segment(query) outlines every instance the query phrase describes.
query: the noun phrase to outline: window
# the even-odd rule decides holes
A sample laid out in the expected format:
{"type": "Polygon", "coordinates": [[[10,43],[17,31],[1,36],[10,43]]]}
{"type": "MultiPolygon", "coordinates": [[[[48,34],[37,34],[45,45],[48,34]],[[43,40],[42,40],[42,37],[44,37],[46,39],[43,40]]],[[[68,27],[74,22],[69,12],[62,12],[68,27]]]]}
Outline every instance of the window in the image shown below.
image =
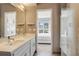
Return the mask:
{"type": "Polygon", "coordinates": [[[39,21],[39,33],[48,33],[49,26],[48,22],[49,24],[48,19],[50,18],[40,18],[39,21]]]}

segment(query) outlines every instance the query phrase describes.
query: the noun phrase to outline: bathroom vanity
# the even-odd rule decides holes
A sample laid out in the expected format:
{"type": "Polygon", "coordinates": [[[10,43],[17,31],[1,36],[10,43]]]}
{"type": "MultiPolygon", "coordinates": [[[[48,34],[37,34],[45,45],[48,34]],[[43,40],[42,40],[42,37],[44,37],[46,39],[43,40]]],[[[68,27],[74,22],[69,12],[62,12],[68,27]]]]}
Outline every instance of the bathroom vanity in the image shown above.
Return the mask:
{"type": "MultiPolygon", "coordinates": [[[[24,34],[26,32],[22,33],[19,32],[19,34],[16,33],[16,11],[7,11],[9,12],[4,12],[2,16],[1,22],[2,26],[1,24],[2,27],[1,32],[2,32],[0,40],[0,56],[33,56],[36,49],[36,43],[35,34],[30,33],[24,34]]],[[[22,26],[24,26],[23,24],[22,26]]],[[[22,28],[21,26],[20,28],[22,28]]]]}
{"type": "Polygon", "coordinates": [[[0,39],[0,56],[33,56],[36,49],[36,44],[35,43],[36,43],[35,36],[34,34],[24,34],[24,35],[18,35],[15,37],[13,42],[11,42],[12,44],[9,44],[9,42],[7,42],[6,38],[2,38],[2,39],[0,39]],[[4,40],[3,42],[2,40],[4,40]],[[2,42],[1,41],[2,41],[2,42]]]}

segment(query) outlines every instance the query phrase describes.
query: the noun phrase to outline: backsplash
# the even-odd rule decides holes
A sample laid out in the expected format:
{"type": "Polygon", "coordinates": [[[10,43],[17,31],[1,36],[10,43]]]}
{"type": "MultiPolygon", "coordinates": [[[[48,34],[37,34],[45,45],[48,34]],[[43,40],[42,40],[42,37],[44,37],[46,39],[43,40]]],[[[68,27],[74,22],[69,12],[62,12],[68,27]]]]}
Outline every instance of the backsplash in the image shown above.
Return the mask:
{"type": "Polygon", "coordinates": [[[36,24],[27,24],[27,33],[35,33],[36,32],[35,25],[36,24]]]}
{"type": "Polygon", "coordinates": [[[19,34],[24,34],[25,32],[25,24],[18,24],[16,28],[16,33],[19,34]]]}

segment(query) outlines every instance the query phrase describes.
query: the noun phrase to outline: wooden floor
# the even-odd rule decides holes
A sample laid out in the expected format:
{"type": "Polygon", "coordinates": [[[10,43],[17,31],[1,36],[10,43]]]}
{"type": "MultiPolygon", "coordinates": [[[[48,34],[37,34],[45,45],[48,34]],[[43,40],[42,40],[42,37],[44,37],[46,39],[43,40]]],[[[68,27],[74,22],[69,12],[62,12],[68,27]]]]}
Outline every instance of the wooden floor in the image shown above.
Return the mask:
{"type": "Polygon", "coordinates": [[[51,46],[48,44],[49,45],[45,44],[37,44],[37,53],[35,53],[35,56],[60,56],[60,54],[52,54],[51,46]]]}

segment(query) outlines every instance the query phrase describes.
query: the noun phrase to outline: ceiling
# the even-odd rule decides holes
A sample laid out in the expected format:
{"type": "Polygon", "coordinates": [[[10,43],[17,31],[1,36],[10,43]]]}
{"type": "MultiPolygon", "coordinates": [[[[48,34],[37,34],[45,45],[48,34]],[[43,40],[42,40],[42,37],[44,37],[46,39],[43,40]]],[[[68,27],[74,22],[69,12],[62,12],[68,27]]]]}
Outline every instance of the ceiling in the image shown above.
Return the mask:
{"type": "MultiPolygon", "coordinates": [[[[26,9],[28,5],[30,7],[31,6],[35,6],[40,4],[42,3],[12,3],[10,4],[17,8],[21,10],[22,11],[24,11],[25,7],[26,9]]],[[[62,5],[61,3],[61,8],[63,8],[67,6],[66,2],[65,4],[64,2],[62,5]]]]}
{"type": "Polygon", "coordinates": [[[34,3],[11,3],[11,5],[12,5],[17,8],[18,8],[22,11],[24,11],[24,9],[28,6],[36,6],[38,4],[34,3]]]}

